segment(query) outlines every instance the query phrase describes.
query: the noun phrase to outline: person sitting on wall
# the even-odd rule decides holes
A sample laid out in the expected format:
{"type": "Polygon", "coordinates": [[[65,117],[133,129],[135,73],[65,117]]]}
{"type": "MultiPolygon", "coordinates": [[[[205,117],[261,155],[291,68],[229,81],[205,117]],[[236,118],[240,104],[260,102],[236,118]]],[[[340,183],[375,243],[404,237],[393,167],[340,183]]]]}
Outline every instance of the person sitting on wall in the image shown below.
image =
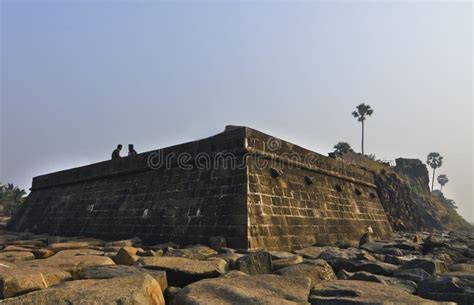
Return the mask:
{"type": "Polygon", "coordinates": [[[129,144],[128,146],[129,152],[128,151],[128,156],[133,156],[137,155],[137,153],[134,149],[134,148],[133,144],[129,144]]]}
{"type": "Polygon", "coordinates": [[[113,151],[112,156],[112,160],[121,158],[120,154],[121,148],[122,150],[122,145],[121,144],[117,145],[117,148],[113,151]]]}

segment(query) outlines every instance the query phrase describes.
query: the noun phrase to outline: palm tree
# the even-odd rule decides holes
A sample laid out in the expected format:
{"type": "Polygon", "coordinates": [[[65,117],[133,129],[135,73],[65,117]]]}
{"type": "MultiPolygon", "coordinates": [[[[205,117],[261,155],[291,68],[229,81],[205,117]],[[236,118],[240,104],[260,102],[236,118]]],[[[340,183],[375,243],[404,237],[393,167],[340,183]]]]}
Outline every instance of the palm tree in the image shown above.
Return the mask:
{"type": "Polygon", "coordinates": [[[361,144],[362,150],[362,155],[364,155],[364,121],[366,120],[366,116],[370,116],[372,115],[374,111],[371,107],[370,105],[366,105],[363,103],[356,107],[357,110],[352,112],[353,117],[358,119],[359,123],[360,121],[362,125],[362,146],[361,144]]]}
{"type": "Polygon", "coordinates": [[[441,185],[440,190],[441,192],[443,187],[447,182],[448,184],[449,180],[445,174],[441,174],[443,175],[439,175],[437,178],[438,183],[441,185]]]}
{"type": "Polygon", "coordinates": [[[431,191],[433,191],[434,187],[435,172],[437,168],[441,167],[443,158],[439,153],[435,152],[432,152],[428,154],[427,159],[427,163],[433,170],[432,186],[431,191]]]}

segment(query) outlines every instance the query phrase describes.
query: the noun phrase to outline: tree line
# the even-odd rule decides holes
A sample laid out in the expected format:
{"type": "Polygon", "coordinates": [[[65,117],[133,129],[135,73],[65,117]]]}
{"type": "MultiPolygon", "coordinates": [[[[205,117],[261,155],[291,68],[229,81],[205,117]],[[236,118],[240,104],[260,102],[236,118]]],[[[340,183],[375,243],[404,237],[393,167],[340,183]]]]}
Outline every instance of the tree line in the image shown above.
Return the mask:
{"type": "MultiPolygon", "coordinates": [[[[356,110],[352,112],[352,116],[359,122],[361,123],[361,153],[365,156],[374,161],[375,161],[375,155],[373,154],[365,155],[364,145],[365,135],[365,122],[368,117],[371,117],[374,112],[371,106],[363,103],[356,106],[356,110]]],[[[427,157],[426,163],[431,167],[433,172],[431,182],[431,190],[433,193],[434,189],[435,175],[437,169],[441,167],[443,163],[443,156],[437,152],[430,152],[427,157]]],[[[351,152],[355,152],[354,151],[351,146],[348,142],[339,142],[333,147],[335,153],[339,154],[343,154],[351,152]]],[[[449,180],[445,174],[442,174],[437,177],[437,181],[440,185],[440,191],[442,191],[443,186],[447,184],[449,180]]]]}
{"type": "Polygon", "coordinates": [[[3,214],[7,217],[11,217],[16,209],[23,203],[24,197],[26,194],[25,190],[21,189],[18,187],[13,185],[12,183],[4,184],[0,182],[0,204],[3,208],[3,214]]]}

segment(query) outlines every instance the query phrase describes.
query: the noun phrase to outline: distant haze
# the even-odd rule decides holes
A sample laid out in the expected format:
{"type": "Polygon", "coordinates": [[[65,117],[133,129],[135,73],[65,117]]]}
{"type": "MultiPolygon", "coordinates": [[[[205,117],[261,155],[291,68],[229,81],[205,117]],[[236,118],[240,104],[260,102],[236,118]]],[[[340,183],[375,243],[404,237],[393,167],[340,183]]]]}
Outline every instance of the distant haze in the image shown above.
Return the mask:
{"type": "Polygon", "coordinates": [[[374,153],[380,159],[392,160],[398,157],[418,158],[425,162],[428,153],[434,151],[444,155],[444,165],[436,173],[448,175],[449,182],[442,191],[456,201],[463,216],[474,222],[473,191],[473,128],[472,4],[468,2],[335,2],[220,2],[86,1],[30,1],[2,0],[1,5],[1,112],[0,181],[14,183],[28,189],[33,176],[108,159],[117,143],[133,143],[140,152],[205,137],[222,131],[226,124],[246,125],[324,154],[338,141],[349,141],[356,151],[360,151],[360,124],[350,116],[356,105],[363,102],[370,104],[376,111],[366,122],[366,153],[374,153]]]}

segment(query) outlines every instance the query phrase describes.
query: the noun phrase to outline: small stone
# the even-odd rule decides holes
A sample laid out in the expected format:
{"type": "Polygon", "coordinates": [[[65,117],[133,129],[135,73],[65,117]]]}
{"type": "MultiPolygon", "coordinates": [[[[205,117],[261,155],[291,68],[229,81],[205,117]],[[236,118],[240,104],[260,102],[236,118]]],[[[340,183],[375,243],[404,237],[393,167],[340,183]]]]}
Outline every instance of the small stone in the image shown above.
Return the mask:
{"type": "Polygon", "coordinates": [[[122,247],[117,253],[117,254],[114,259],[114,263],[122,265],[127,265],[131,266],[136,264],[139,260],[139,256],[136,254],[140,252],[145,252],[140,248],[130,247],[122,247]]]}
{"type": "Polygon", "coordinates": [[[161,250],[155,250],[157,251],[151,250],[147,250],[142,252],[137,252],[138,257],[139,256],[146,257],[158,257],[163,255],[163,251],[161,250]]]}
{"type": "Polygon", "coordinates": [[[337,273],[337,278],[341,280],[346,280],[350,278],[354,273],[348,272],[346,270],[342,269],[337,273]]]}
{"type": "Polygon", "coordinates": [[[366,243],[368,242],[372,242],[373,240],[372,234],[368,233],[365,233],[361,238],[359,242],[359,247],[360,247],[366,243]]]}
{"type": "Polygon", "coordinates": [[[171,304],[174,299],[178,293],[183,289],[179,287],[170,286],[165,290],[164,295],[165,300],[166,304],[171,304]]]}
{"type": "Polygon", "coordinates": [[[220,236],[213,236],[209,238],[209,247],[215,250],[215,251],[219,251],[222,247],[226,247],[226,240],[224,237],[220,236]]]}
{"type": "Polygon", "coordinates": [[[37,260],[38,259],[44,259],[53,256],[55,253],[52,251],[48,249],[35,249],[31,251],[37,260]]]}

